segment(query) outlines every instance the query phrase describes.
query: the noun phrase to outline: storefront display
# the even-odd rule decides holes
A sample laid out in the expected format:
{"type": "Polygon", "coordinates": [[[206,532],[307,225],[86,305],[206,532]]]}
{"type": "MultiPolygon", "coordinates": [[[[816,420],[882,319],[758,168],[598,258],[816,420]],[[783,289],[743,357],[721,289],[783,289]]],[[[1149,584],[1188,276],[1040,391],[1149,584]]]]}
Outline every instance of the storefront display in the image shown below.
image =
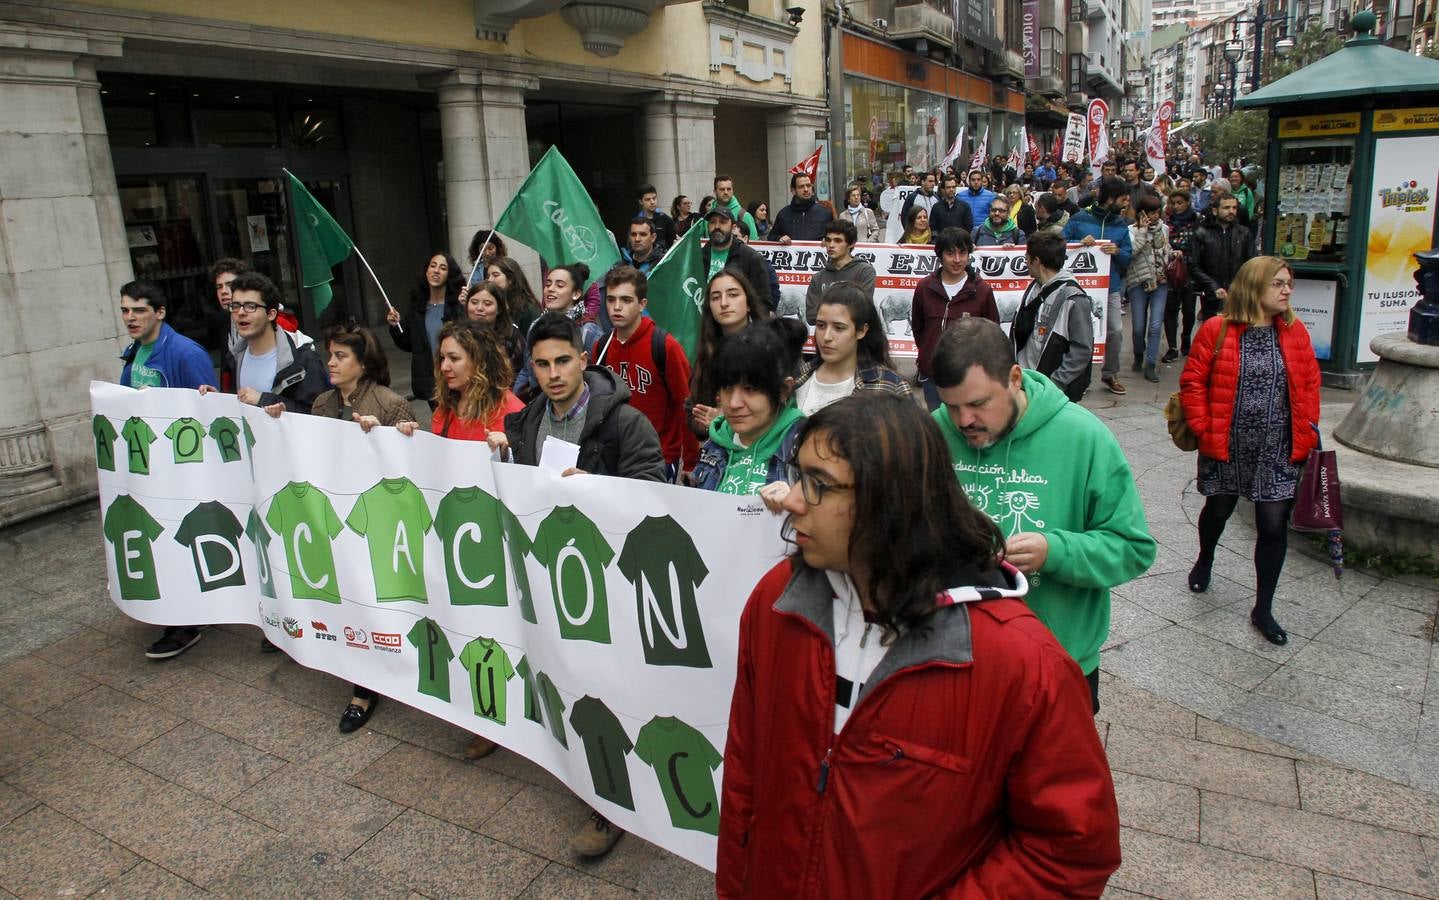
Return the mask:
{"type": "Polygon", "coordinates": [[[947,99],[939,95],[862,78],[847,77],[845,83],[846,120],[848,124],[845,167],[852,181],[896,170],[907,164],[921,170],[937,164],[944,154],[952,137],[947,119],[947,99]]]}
{"type": "Polygon", "coordinates": [[[1349,222],[1352,215],[1352,185],[1351,174],[1354,152],[1353,140],[1322,139],[1310,141],[1286,141],[1281,145],[1278,193],[1278,207],[1274,245],[1277,254],[1287,259],[1329,263],[1344,263],[1349,236],[1349,222]]]}

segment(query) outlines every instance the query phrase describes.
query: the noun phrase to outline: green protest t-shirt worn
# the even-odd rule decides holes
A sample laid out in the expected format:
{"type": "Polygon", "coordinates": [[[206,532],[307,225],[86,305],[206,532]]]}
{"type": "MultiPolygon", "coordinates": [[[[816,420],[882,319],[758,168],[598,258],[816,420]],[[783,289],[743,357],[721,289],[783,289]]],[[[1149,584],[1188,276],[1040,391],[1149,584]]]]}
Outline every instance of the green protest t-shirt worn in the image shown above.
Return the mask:
{"type": "Polygon", "coordinates": [[[713,772],[723,763],[723,758],[700,732],[674,717],[655,717],[640,730],[636,744],[636,756],[655,770],[674,827],[717,834],[719,822],[717,797],[713,772]]]}
{"type": "Polygon", "coordinates": [[[239,443],[241,432],[240,426],[232,419],[225,417],[217,417],[210,423],[209,434],[216,444],[223,462],[228,463],[240,460],[241,454],[239,443]]]}
{"type": "Polygon", "coordinates": [[[427,597],[424,575],[424,536],[434,523],[421,491],[406,477],[392,479],[383,479],[359,496],[346,522],[351,529],[367,539],[377,598],[382,602],[412,601],[426,603],[427,597]]]}
{"type": "Polygon", "coordinates": [[[540,700],[544,709],[544,715],[553,737],[568,750],[567,736],[564,723],[564,714],[566,706],[558,690],[547,673],[540,672],[536,677],[536,684],[540,700]]]}
{"type": "Polygon", "coordinates": [[[175,421],[165,430],[165,436],[171,440],[175,463],[196,463],[203,462],[203,440],[206,434],[204,424],[192,418],[186,417],[175,421]]]}
{"type": "Polygon", "coordinates": [[[152,354],[157,341],[153,341],[149,344],[141,344],[137,349],[130,368],[128,386],[133,388],[156,387],[165,387],[162,373],[155,369],[148,366],[148,360],[152,354]]]}
{"type": "Polygon", "coordinates": [[[516,673],[504,648],[493,639],[481,637],[473,640],[464,647],[459,658],[468,673],[475,715],[492,720],[502,725],[506,723],[507,711],[507,682],[515,677],[516,673]]]}
{"type": "Polygon", "coordinates": [[[199,504],[182,520],[175,536],[176,541],[191,550],[193,566],[202,592],[226,587],[243,586],[246,582],[238,538],[245,532],[234,513],[223,504],[216,501],[207,501],[199,504]]]}
{"type": "Polygon", "coordinates": [[[249,513],[245,532],[254,546],[256,551],[258,574],[262,596],[273,599],[277,597],[273,579],[273,572],[269,558],[268,549],[270,533],[253,507],[249,513]]]}
{"type": "Polygon", "coordinates": [[[284,542],[293,596],[298,599],[312,599],[339,604],[340,596],[331,543],[341,532],[343,527],[329,498],[317,488],[305,482],[291,482],[275,494],[265,518],[270,528],[284,542]]]}
{"type": "Polygon", "coordinates": [[[527,657],[522,657],[515,669],[516,673],[520,675],[524,688],[524,718],[537,723],[543,724],[538,698],[535,675],[530,668],[527,657]]]}
{"type": "Polygon", "coordinates": [[[433,619],[425,618],[415,623],[406,638],[419,651],[418,691],[446,702],[450,701],[449,662],[455,657],[444,631],[433,619]]]}
{"type": "Polygon", "coordinates": [[[707,279],[712,278],[718,273],[723,270],[728,260],[730,253],[729,247],[722,250],[711,246],[711,257],[707,279]]]}
{"type": "Polygon", "coordinates": [[[150,475],[150,445],[157,440],[157,436],[146,422],[138,417],[130,417],[120,431],[127,444],[129,470],[131,474],[150,475]]]}
{"type": "Polygon", "coordinates": [[[129,494],[120,494],[112,503],[105,515],[103,523],[103,535],[112,542],[119,590],[123,600],[157,600],[160,596],[157,580],[157,569],[153,554],[153,541],[163,533],[163,527],[129,494]]]}
{"type": "Polygon", "coordinates": [[[548,568],[561,639],[610,643],[608,608],[604,569],[614,557],[614,552],[592,521],[574,506],[557,507],[544,519],[536,533],[531,553],[548,568]]]}
{"type": "Polygon", "coordinates": [[[98,468],[110,471],[115,471],[115,463],[114,444],[119,434],[106,416],[96,414],[92,420],[92,432],[95,440],[97,464],[98,468]]]}
{"type": "Polygon", "coordinates": [[[625,757],[635,748],[616,716],[598,699],[587,695],[575,703],[570,714],[570,724],[582,741],[595,793],[605,799],[633,811],[635,807],[625,757]]]}
{"type": "Polygon", "coordinates": [[[639,631],[646,664],[703,668],[712,666],[701,624],[695,591],[709,573],[690,536],[671,516],[660,517],[646,517],[627,537],[617,565],[624,577],[635,585],[639,631]]]}
{"type": "Polygon", "coordinates": [[[434,526],[443,548],[451,604],[463,606],[506,606],[508,602],[508,583],[506,577],[502,516],[511,515],[495,497],[477,487],[455,487],[440,502],[435,513],[434,526]]]}

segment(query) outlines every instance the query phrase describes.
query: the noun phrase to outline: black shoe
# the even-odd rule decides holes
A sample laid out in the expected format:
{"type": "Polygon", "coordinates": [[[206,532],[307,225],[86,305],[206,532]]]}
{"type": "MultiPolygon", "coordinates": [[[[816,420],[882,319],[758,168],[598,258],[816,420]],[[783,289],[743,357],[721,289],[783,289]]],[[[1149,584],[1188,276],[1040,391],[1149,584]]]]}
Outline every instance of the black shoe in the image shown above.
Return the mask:
{"type": "Polygon", "coordinates": [[[1262,613],[1257,609],[1251,611],[1250,619],[1252,623],[1269,642],[1278,646],[1283,646],[1287,644],[1287,634],[1270,613],[1262,613]]]}
{"type": "Polygon", "coordinates": [[[1166,364],[1170,364],[1177,361],[1180,357],[1180,353],[1174,349],[1170,349],[1162,358],[1162,362],[1166,364]]]}
{"type": "Polygon", "coordinates": [[[196,643],[203,635],[197,627],[167,627],[160,638],[150,646],[145,655],[149,658],[159,660],[173,658],[183,653],[196,643]]]}
{"type": "Polygon", "coordinates": [[[275,653],[280,651],[279,647],[271,642],[268,638],[262,638],[259,648],[261,653],[275,653]]]}
{"type": "Polygon", "coordinates": [[[1147,364],[1144,367],[1144,378],[1151,383],[1158,383],[1160,379],[1157,374],[1155,365],[1147,364]]]}
{"type": "Polygon", "coordinates": [[[379,699],[378,695],[369,700],[367,707],[363,708],[352,702],[342,714],[339,723],[339,732],[346,734],[351,733],[361,728],[367,723],[376,707],[379,699]]]}
{"type": "Polygon", "coordinates": [[[1187,584],[1190,590],[1195,593],[1204,593],[1210,585],[1211,580],[1212,558],[1209,562],[1197,561],[1188,576],[1187,584]]]}

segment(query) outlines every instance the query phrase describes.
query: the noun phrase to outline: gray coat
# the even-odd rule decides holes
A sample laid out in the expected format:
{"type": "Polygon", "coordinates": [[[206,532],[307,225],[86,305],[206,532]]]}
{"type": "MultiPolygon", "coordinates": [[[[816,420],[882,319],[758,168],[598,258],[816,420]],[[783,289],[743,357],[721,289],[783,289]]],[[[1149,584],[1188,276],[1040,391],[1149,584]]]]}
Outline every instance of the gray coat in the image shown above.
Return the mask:
{"type": "Polygon", "coordinates": [[[825,267],[813,275],[806,292],[805,319],[812,325],[815,321],[823,292],[830,285],[841,282],[850,282],[858,285],[872,300],[874,295],[876,276],[874,269],[869,263],[854,257],[843,269],[834,269],[827,260],[825,267]]]}

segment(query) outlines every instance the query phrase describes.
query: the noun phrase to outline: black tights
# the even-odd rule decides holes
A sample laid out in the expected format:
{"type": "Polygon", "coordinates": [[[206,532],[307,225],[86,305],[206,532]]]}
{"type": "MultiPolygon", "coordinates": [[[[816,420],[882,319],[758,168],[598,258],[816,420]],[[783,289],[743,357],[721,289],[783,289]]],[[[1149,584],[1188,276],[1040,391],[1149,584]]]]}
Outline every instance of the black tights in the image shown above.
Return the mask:
{"type": "MultiPolygon", "coordinates": [[[[1255,610],[1270,615],[1273,597],[1287,552],[1287,527],[1293,500],[1255,502],[1256,529],[1258,534],[1254,554],[1256,577],[1256,593],[1255,610]]],[[[1227,521],[1236,507],[1239,497],[1232,495],[1214,495],[1207,498],[1198,521],[1200,544],[1199,562],[1207,566],[1212,564],[1214,553],[1227,521]]]]}

